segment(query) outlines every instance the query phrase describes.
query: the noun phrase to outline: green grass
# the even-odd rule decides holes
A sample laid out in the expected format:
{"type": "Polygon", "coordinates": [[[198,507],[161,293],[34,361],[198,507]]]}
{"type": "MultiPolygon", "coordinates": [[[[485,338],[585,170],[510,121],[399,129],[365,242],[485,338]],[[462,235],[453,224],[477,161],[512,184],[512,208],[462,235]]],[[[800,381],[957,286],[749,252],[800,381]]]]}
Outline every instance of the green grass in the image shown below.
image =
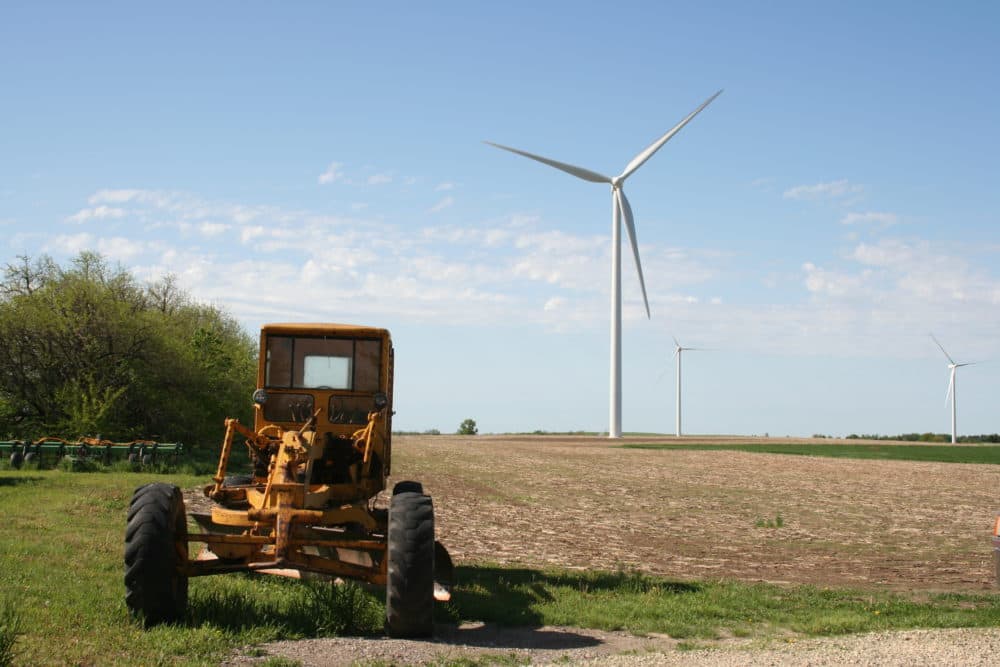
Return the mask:
{"type": "MultiPolygon", "coordinates": [[[[124,604],[123,561],[125,510],[135,486],[150,481],[169,481],[185,488],[206,484],[205,477],[25,470],[0,472],[0,502],[4,524],[0,543],[0,639],[13,637],[13,664],[99,664],[104,665],[217,664],[236,648],[260,645],[270,640],[381,632],[384,610],[382,596],[352,585],[342,587],[263,576],[231,575],[191,579],[188,615],[183,624],[145,630],[129,616],[124,604]]],[[[438,608],[440,623],[470,620],[529,626],[556,625],[664,633],[690,642],[724,636],[767,637],[779,632],[818,635],[919,627],[1000,626],[1000,595],[926,595],[918,599],[876,591],[828,590],[733,582],[680,582],[633,573],[584,573],[465,565],[458,568],[454,600],[438,608]]],[[[515,657],[494,654],[472,664],[500,664],[515,657]]]]}
{"type": "Polygon", "coordinates": [[[805,635],[827,635],[913,628],[990,627],[1000,624],[1000,595],[960,594],[925,595],[921,600],[887,592],[744,583],[729,581],[679,582],[637,573],[575,573],[483,567],[458,567],[457,578],[460,584],[448,609],[453,619],[490,621],[507,625],[562,625],[627,631],[638,634],[663,633],[678,639],[714,639],[725,636],[754,637],[790,632],[805,635]]]}
{"type": "Polygon", "coordinates": [[[709,450],[732,451],[841,458],[920,461],[953,463],[1000,464],[1000,446],[993,445],[971,446],[939,445],[893,445],[871,444],[805,444],[801,443],[753,444],[625,444],[622,448],[665,450],[709,450]]]}

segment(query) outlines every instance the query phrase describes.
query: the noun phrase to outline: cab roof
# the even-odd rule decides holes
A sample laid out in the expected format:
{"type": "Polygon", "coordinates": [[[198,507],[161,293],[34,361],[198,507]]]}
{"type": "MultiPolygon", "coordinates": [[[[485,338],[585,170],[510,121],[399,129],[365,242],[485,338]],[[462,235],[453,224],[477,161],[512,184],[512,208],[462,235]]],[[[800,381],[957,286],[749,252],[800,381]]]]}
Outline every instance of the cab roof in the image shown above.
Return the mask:
{"type": "Polygon", "coordinates": [[[261,334],[313,335],[311,336],[324,335],[370,337],[384,338],[389,336],[388,329],[349,324],[327,323],[268,323],[261,327],[261,334]]]}

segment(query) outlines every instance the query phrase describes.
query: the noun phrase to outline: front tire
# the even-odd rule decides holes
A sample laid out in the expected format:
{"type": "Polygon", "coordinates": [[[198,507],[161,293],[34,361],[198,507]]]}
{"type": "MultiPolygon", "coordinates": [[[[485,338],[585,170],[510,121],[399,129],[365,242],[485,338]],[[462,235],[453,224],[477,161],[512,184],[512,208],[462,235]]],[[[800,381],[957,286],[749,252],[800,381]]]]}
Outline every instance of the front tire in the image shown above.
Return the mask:
{"type": "Polygon", "coordinates": [[[188,577],[183,572],[188,556],[186,519],[182,494],[178,487],[163,483],[154,483],[139,487],[135,491],[128,510],[125,537],[125,572],[126,604],[132,616],[142,618],[145,627],[182,620],[186,612],[188,587],[188,577]]]}
{"type": "Polygon", "coordinates": [[[391,497],[387,541],[386,632],[390,637],[399,638],[429,637],[433,634],[434,520],[432,502],[430,496],[414,492],[402,492],[391,497]]]}

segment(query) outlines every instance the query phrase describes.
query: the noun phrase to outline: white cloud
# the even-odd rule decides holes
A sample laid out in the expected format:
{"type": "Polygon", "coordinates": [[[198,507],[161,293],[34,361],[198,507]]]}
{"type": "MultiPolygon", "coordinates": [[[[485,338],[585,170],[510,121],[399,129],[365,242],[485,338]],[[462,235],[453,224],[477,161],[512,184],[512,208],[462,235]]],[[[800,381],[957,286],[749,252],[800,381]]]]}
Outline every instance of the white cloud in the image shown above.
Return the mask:
{"type": "Polygon", "coordinates": [[[454,198],[450,196],[446,196],[429,209],[428,208],[428,212],[434,213],[439,212],[453,205],[454,203],[454,198]]]}
{"type": "Polygon", "coordinates": [[[241,242],[245,244],[265,234],[266,230],[263,226],[257,225],[259,226],[247,227],[241,231],[241,242]]]}
{"type": "Polygon", "coordinates": [[[546,301],[543,307],[543,311],[550,312],[558,310],[564,306],[567,302],[565,298],[559,297],[552,297],[546,301]]]}
{"type": "Polygon", "coordinates": [[[227,224],[206,222],[199,225],[198,230],[203,236],[210,237],[214,237],[220,235],[232,227],[227,224]]]}
{"type": "Polygon", "coordinates": [[[368,177],[367,182],[368,185],[379,185],[384,184],[391,183],[393,179],[392,175],[387,173],[378,173],[368,177]]]}
{"type": "Polygon", "coordinates": [[[790,188],[783,193],[784,199],[805,200],[839,199],[847,196],[860,194],[865,189],[861,185],[849,183],[845,178],[837,181],[807,185],[801,185],[790,188]]]}
{"type": "Polygon", "coordinates": [[[130,261],[141,255],[145,250],[145,244],[140,241],[136,241],[122,237],[117,236],[112,238],[100,239],[97,241],[96,248],[99,253],[111,259],[126,262],[130,261]]]}
{"type": "Polygon", "coordinates": [[[117,204],[126,203],[143,195],[144,191],[132,189],[105,189],[97,192],[88,199],[88,204],[95,205],[105,203],[112,203],[117,204]]]}
{"type": "Polygon", "coordinates": [[[77,255],[82,251],[92,249],[94,244],[94,237],[88,233],[81,233],[70,235],[58,235],[43,247],[43,250],[58,252],[67,255],[77,255]]]}
{"type": "Polygon", "coordinates": [[[435,191],[450,191],[456,188],[454,183],[450,182],[443,182],[435,187],[435,191]]]}
{"type": "Polygon", "coordinates": [[[93,220],[116,219],[124,217],[127,213],[124,209],[111,207],[104,205],[100,205],[93,208],[88,208],[82,209],[75,214],[67,217],[65,221],[75,223],[82,223],[93,220]]]}
{"type": "MultiPolygon", "coordinates": [[[[366,321],[452,322],[462,324],[531,320],[548,329],[606,327],[608,317],[610,242],[607,236],[552,229],[536,216],[513,215],[483,223],[398,225],[365,215],[362,207],[345,216],[260,205],[206,200],[190,193],[104,190],[91,197],[90,208],[128,203],[128,219],[140,223],[117,228],[113,237],[78,234],[29,240],[36,248],[47,241],[50,252],[71,256],[92,248],[136,267],[138,276],[176,274],[193,297],[223,305],[252,327],[262,321],[302,318],[366,321]],[[203,242],[224,234],[240,243],[203,242]]],[[[731,347],[735,345],[808,354],[822,345],[854,354],[843,341],[867,336],[882,339],[894,333],[926,330],[928,322],[995,317],[994,330],[1000,330],[1000,280],[992,274],[1000,249],[901,238],[855,243],[838,257],[823,249],[811,262],[796,261],[793,269],[771,266],[757,269],[741,255],[646,242],[640,248],[653,319],[704,329],[706,346],[731,347]],[[764,303],[746,303],[746,292],[733,284],[766,281],[772,286],[764,303]]],[[[625,325],[638,327],[646,318],[633,262],[625,247],[622,282],[625,325]]]]}
{"type": "Polygon", "coordinates": [[[845,225],[871,224],[882,227],[890,226],[899,223],[899,218],[895,213],[881,212],[872,212],[856,213],[852,212],[844,216],[840,222],[845,225]]]}
{"type": "Polygon", "coordinates": [[[864,276],[837,272],[820,268],[809,262],[805,262],[801,268],[806,273],[805,286],[811,293],[820,293],[831,296],[840,297],[847,296],[862,287],[864,283],[864,276]]]}
{"type": "Polygon", "coordinates": [[[336,162],[331,162],[325,171],[318,176],[318,183],[321,185],[325,185],[333,183],[342,178],[343,174],[341,170],[342,163],[336,162]]]}

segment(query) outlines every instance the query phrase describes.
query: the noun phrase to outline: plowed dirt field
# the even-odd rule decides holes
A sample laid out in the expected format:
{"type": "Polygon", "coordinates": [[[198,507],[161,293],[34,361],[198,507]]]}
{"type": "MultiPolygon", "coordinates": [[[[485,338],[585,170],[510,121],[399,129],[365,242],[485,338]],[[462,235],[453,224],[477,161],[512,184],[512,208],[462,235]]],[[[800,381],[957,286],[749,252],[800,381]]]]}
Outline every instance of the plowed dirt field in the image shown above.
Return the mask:
{"type": "MultiPolygon", "coordinates": [[[[673,438],[628,437],[618,442],[599,437],[524,436],[473,436],[395,436],[393,443],[393,480],[419,479],[434,499],[439,538],[446,544],[458,565],[477,562],[590,569],[635,569],[679,579],[730,578],[742,580],[931,591],[974,591],[992,588],[993,581],[990,536],[995,511],[1000,505],[1000,466],[844,459],[721,451],[641,450],[620,448],[622,442],[678,442],[673,438]],[[761,527],[780,516],[781,527],[761,527]]],[[[690,439],[697,442],[720,442],[716,439],[690,439]]]]}

